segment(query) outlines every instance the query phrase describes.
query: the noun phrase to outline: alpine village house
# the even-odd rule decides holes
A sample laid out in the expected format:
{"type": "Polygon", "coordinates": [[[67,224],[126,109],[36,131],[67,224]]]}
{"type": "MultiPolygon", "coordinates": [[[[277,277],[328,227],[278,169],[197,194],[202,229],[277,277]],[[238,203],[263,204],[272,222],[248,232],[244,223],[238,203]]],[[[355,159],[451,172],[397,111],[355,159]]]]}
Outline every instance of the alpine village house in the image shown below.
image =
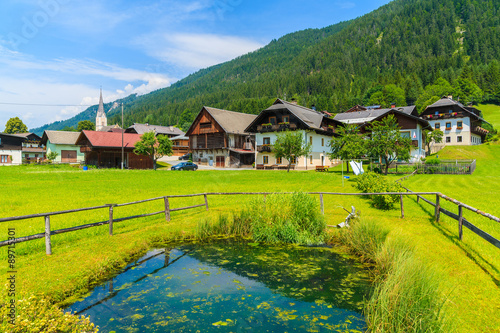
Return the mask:
{"type": "Polygon", "coordinates": [[[303,137],[303,143],[312,145],[312,150],[309,156],[298,158],[294,158],[291,162],[293,168],[302,169],[314,168],[317,166],[330,166],[335,162],[330,160],[328,154],[330,149],[328,143],[335,134],[337,127],[343,125],[338,121],[331,118],[329,114],[311,109],[298,105],[294,102],[289,102],[277,99],[272,106],[262,111],[254,121],[246,128],[246,132],[256,133],[255,137],[257,148],[255,152],[256,169],[285,169],[288,165],[288,161],[280,158],[276,158],[273,153],[273,145],[277,138],[277,133],[283,131],[287,130],[300,132],[303,137]]]}
{"type": "Polygon", "coordinates": [[[425,142],[423,129],[433,130],[428,121],[423,119],[418,116],[418,112],[416,106],[397,107],[393,104],[391,108],[386,109],[366,108],[357,106],[348,112],[337,114],[334,119],[346,124],[355,124],[359,126],[361,133],[365,133],[369,132],[369,124],[376,121],[379,121],[390,115],[394,116],[400,128],[400,132],[402,136],[411,139],[412,145],[410,153],[410,160],[414,162],[418,161],[425,156],[425,142]]]}
{"type": "Polygon", "coordinates": [[[489,132],[481,127],[485,121],[481,116],[481,112],[477,109],[473,107],[465,106],[459,102],[452,99],[452,96],[443,96],[440,100],[426,108],[420,116],[429,122],[433,129],[440,130],[444,133],[442,144],[434,144],[432,147],[432,152],[437,152],[445,146],[454,145],[478,145],[482,143],[489,132]]]}
{"type": "Polygon", "coordinates": [[[192,158],[193,162],[211,165],[218,167],[239,167],[246,166],[251,167],[255,160],[255,153],[254,148],[255,136],[246,130],[247,126],[258,116],[208,107],[203,107],[186,133],[189,138],[189,144],[192,154],[192,158]]]}

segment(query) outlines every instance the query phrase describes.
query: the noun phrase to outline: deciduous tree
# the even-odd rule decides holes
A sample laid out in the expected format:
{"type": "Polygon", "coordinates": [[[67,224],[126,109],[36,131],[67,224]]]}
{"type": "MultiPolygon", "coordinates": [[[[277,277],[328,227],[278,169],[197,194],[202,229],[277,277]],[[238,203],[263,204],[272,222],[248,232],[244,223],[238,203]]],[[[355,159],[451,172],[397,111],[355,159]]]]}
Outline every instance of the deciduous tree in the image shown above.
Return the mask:
{"type": "Polygon", "coordinates": [[[173,154],[172,146],[172,142],[167,136],[161,135],[157,137],[153,131],[143,134],[140,141],[136,142],[135,146],[134,153],[138,155],[146,155],[150,157],[153,161],[154,167],[155,172],[156,170],[156,163],[158,159],[164,156],[169,156],[173,154]]]}
{"type": "Polygon", "coordinates": [[[277,138],[274,144],[273,148],[273,152],[276,158],[284,158],[288,160],[288,172],[290,171],[291,163],[293,159],[297,159],[303,156],[308,156],[311,151],[311,145],[306,143],[302,132],[285,131],[277,134],[277,138]]]}
{"type": "Polygon", "coordinates": [[[430,147],[432,142],[439,143],[443,142],[443,137],[444,133],[440,130],[436,130],[432,131],[428,130],[423,130],[424,135],[425,145],[427,148],[427,155],[431,155],[431,149],[430,147]]]}
{"type": "Polygon", "coordinates": [[[411,139],[402,137],[396,118],[392,115],[390,115],[378,121],[377,121],[368,126],[369,131],[371,131],[370,139],[367,142],[368,153],[373,157],[381,158],[385,163],[385,167],[384,174],[387,175],[389,166],[393,161],[397,161],[399,159],[407,161],[410,159],[411,143],[411,139]]]}
{"type": "MultiPolygon", "coordinates": [[[[346,161],[362,158],[361,157],[366,154],[366,145],[364,140],[362,136],[359,132],[358,126],[353,124],[349,124],[344,127],[339,127],[337,131],[339,135],[338,137],[334,137],[330,142],[330,151],[329,155],[331,160],[335,159],[339,159],[346,161]]],[[[347,163],[347,171],[349,174],[349,163],[347,163]]]]}
{"type": "Polygon", "coordinates": [[[88,120],[83,120],[78,123],[77,131],[80,132],[84,130],[95,131],[95,125],[92,121],[88,120]]]}
{"type": "Polygon", "coordinates": [[[28,132],[28,130],[27,126],[23,123],[21,119],[17,117],[13,117],[8,120],[5,127],[5,133],[10,134],[24,133],[28,132]]]}

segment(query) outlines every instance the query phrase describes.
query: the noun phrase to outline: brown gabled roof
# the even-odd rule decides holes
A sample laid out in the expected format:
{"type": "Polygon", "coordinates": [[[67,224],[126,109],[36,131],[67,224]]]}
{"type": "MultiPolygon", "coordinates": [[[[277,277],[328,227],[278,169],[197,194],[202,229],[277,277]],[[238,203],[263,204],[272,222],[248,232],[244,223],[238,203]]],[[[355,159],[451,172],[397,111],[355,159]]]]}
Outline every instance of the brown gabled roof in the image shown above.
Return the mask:
{"type": "Polygon", "coordinates": [[[46,145],[48,140],[49,142],[53,144],[70,145],[75,145],[78,138],[80,134],[80,132],[63,131],[59,131],[45,130],[43,136],[42,135],[42,140],[41,142],[46,145]]]}
{"type": "Polygon", "coordinates": [[[384,113],[380,115],[368,122],[366,122],[359,126],[359,128],[363,128],[372,123],[373,122],[378,121],[384,117],[389,115],[392,114],[399,114],[414,120],[422,125],[423,130],[424,129],[433,130],[432,126],[430,125],[428,121],[423,119],[424,118],[417,117],[402,111],[395,109],[390,109],[389,111],[384,113]]]}
{"type": "MultiPolygon", "coordinates": [[[[200,112],[200,114],[205,110],[209,113],[216,122],[223,128],[226,133],[235,134],[241,134],[245,135],[250,133],[246,133],[246,129],[257,117],[257,115],[241,113],[237,112],[220,109],[209,107],[204,106],[200,112]]],[[[189,135],[192,130],[196,122],[195,120],[185,135],[189,135]]]]}

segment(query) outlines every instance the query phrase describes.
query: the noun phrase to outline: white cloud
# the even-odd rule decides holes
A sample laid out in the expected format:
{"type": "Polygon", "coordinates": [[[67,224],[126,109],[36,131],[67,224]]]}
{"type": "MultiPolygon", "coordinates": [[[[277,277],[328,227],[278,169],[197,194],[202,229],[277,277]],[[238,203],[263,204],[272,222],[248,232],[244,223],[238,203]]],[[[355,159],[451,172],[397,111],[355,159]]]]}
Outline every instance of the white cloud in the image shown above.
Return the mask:
{"type": "Polygon", "coordinates": [[[343,9],[351,9],[355,7],[357,5],[353,2],[349,1],[338,1],[337,0],[336,5],[343,9]]]}
{"type": "Polygon", "coordinates": [[[263,44],[244,38],[232,36],[225,36],[210,34],[182,33],[176,33],[171,35],[167,34],[152,34],[148,36],[143,36],[135,41],[137,45],[144,48],[149,55],[163,61],[187,68],[193,68],[197,69],[207,67],[231,60],[239,56],[261,48],[263,44]]]}

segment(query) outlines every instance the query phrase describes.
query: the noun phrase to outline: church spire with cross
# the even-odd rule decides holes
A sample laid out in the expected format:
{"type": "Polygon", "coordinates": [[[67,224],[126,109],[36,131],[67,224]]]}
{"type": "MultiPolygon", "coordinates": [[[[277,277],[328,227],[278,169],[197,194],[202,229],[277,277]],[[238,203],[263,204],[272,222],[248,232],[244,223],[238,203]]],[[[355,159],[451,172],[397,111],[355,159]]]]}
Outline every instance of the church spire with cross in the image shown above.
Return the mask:
{"type": "Polygon", "coordinates": [[[104,110],[104,106],[102,94],[102,88],[101,86],[100,93],[100,98],[99,105],[96,117],[96,131],[101,131],[103,127],[107,126],[107,119],[106,114],[104,110]]]}

